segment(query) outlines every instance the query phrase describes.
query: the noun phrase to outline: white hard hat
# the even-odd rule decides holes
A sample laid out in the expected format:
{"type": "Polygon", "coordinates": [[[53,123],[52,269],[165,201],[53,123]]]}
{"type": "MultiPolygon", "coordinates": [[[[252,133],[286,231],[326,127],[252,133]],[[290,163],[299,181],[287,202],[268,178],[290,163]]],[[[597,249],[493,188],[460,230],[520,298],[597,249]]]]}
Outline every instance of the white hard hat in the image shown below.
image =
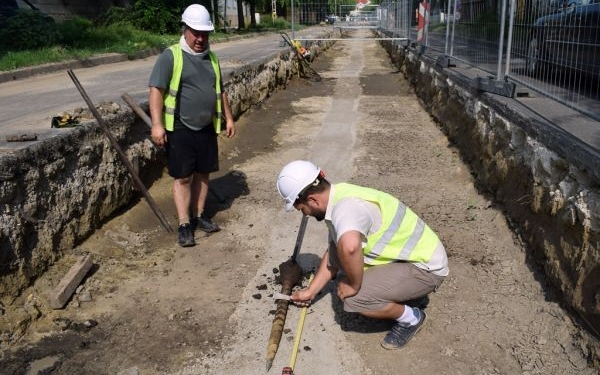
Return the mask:
{"type": "Polygon", "coordinates": [[[208,10],[204,6],[197,4],[192,4],[186,8],[182,15],[182,22],[192,29],[200,31],[213,31],[214,27],[212,22],[208,10]]]}
{"type": "Polygon", "coordinates": [[[285,204],[284,205],[286,211],[292,211],[294,203],[299,197],[300,193],[317,179],[321,171],[319,167],[309,161],[297,160],[290,163],[283,167],[277,179],[277,188],[279,193],[284,200],[285,204]]]}

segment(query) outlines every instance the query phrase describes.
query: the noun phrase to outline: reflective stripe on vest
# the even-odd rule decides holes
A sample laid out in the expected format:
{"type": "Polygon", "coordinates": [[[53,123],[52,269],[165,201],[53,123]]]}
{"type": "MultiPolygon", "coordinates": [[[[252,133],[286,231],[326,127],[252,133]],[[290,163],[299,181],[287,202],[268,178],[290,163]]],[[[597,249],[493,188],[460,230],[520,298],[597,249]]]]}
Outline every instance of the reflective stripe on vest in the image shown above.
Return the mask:
{"type": "Polygon", "coordinates": [[[380,229],[367,237],[367,246],[363,249],[364,261],[366,267],[390,263],[395,261],[428,262],[440,241],[438,237],[429,226],[410,209],[396,198],[386,193],[373,189],[345,183],[335,184],[333,202],[334,206],[339,200],[348,197],[356,197],[378,205],[382,214],[382,221],[380,229]]]}
{"type": "MultiPolygon", "coordinates": [[[[178,43],[168,48],[172,51],[174,60],[172,75],[168,90],[165,93],[163,100],[164,104],[163,106],[164,122],[166,130],[172,131],[174,126],[174,116],[177,103],[176,103],[183,67],[183,55],[181,47],[178,43]]],[[[216,82],[215,86],[216,92],[216,105],[215,114],[213,117],[213,124],[217,135],[221,130],[222,105],[221,98],[221,74],[217,57],[212,51],[208,52],[216,78],[216,82]]]]}

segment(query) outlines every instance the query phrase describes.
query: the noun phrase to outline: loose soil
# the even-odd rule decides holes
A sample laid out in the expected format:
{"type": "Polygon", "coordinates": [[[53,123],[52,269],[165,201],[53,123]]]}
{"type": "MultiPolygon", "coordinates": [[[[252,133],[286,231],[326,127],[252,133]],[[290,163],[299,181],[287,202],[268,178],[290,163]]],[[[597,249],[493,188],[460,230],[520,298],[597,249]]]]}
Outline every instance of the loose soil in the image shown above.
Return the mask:
{"type": "MultiPolygon", "coordinates": [[[[237,120],[238,136],[231,140],[221,139],[221,172],[212,175],[211,187],[227,199],[221,203],[211,194],[208,209],[223,230],[210,236],[197,232],[197,247],[179,248],[174,234],[167,234],[143,199],[104,224],[94,235],[61,259],[12,306],[25,306],[21,313],[36,316],[19,340],[8,345],[5,340],[0,363],[1,374],[265,374],[265,355],[275,304],[271,294],[279,290],[277,266],[292,254],[301,215],[284,212],[275,188],[275,179],[282,166],[293,159],[309,159],[319,164],[333,181],[348,181],[388,191],[403,200],[439,233],[449,253],[451,273],[438,291],[430,296],[425,326],[403,351],[386,351],[378,345],[391,324],[343,312],[332,281],[307,312],[294,374],[598,374],[586,362],[585,349],[577,344],[580,331],[556,301],[542,274],[527,262],[526,249],[512,231],[501,208],[477,188],[460,155],[420,105],[403,75],[390,65],[388,57],[376,42],[343,41],[335,44],[312,64],[324,79],[320,82],[298,79],[237,120]],[[46,297],[79,256],[88,252],[96,264],[78,291],[63,310],[50,310],[46,297]]],[[[326,231],[323,224],[310,219],[298,261],[306,271],[315,267],[326,246],[326,231]]],[[[269,374],[277,374],[289,363],[301,309],[290,307],[280,347],[269,374]]],[[[170,221],[176,224],[171,195],[171,179],[165,175],[148,189],[170,221]]]]}

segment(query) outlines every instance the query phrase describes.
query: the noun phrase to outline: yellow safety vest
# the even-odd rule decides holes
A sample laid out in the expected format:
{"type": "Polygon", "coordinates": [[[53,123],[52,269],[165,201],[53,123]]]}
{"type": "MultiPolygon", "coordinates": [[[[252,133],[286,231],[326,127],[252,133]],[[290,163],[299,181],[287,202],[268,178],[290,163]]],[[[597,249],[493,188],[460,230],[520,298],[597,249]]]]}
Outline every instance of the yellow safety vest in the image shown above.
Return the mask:
{"type": "MultiPolygon", "coordinates": [[[[176,99],[179,89],[183,66],[183,55],[181,47],[178,43],[168,48],[173,52],[174,62],[173,71],[169,87],[163,98],[164,105],[163,106],[164,122],[166,130],[172,131],[174,127],[174,117],[176,106],[176,99]]],[[[213,117],[213,124],[217,135],[221,130],[222,105],[221,98],[221,74],[217,57],[212,51],[208,51],[212,66],[215,72],[216,80],[215,88],[217,97],[215,114],[213,117]]]]}
{"type": "Polygon", "coordinates": [[[365,267],[379,265],[399,261],[420,262],[425,263],[429,261],[440,240],[430,227],[409,208],[393,196],[377,190],[345,183],[335,184],[333,200],[334,205],[340,200],[347,197],[356,197],[377,204],[382,213],[382,223],[377,232],[367,236],[367,244],[363,251],[365,267]]]}

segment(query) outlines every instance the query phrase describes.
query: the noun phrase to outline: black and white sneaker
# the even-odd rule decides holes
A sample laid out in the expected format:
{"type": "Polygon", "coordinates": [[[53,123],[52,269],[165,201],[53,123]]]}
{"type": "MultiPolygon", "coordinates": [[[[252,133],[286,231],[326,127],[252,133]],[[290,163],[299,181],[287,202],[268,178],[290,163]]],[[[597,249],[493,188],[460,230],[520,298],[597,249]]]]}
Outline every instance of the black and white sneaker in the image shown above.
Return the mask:
{"type": "MultiPolygon", "coordinates": [[[[396,322],[390,331],[381,342],[382,347],[390,350],[403,348],[420,329],[424,323],[426,318],[426,315],[424,311],[414,307],[413,309],[415,314],[419,319],[418,323],[412,326],[407,326],[403,324],[396,322]]],[[[411,308],[407,306],[406,308],[411,308]]]]}

